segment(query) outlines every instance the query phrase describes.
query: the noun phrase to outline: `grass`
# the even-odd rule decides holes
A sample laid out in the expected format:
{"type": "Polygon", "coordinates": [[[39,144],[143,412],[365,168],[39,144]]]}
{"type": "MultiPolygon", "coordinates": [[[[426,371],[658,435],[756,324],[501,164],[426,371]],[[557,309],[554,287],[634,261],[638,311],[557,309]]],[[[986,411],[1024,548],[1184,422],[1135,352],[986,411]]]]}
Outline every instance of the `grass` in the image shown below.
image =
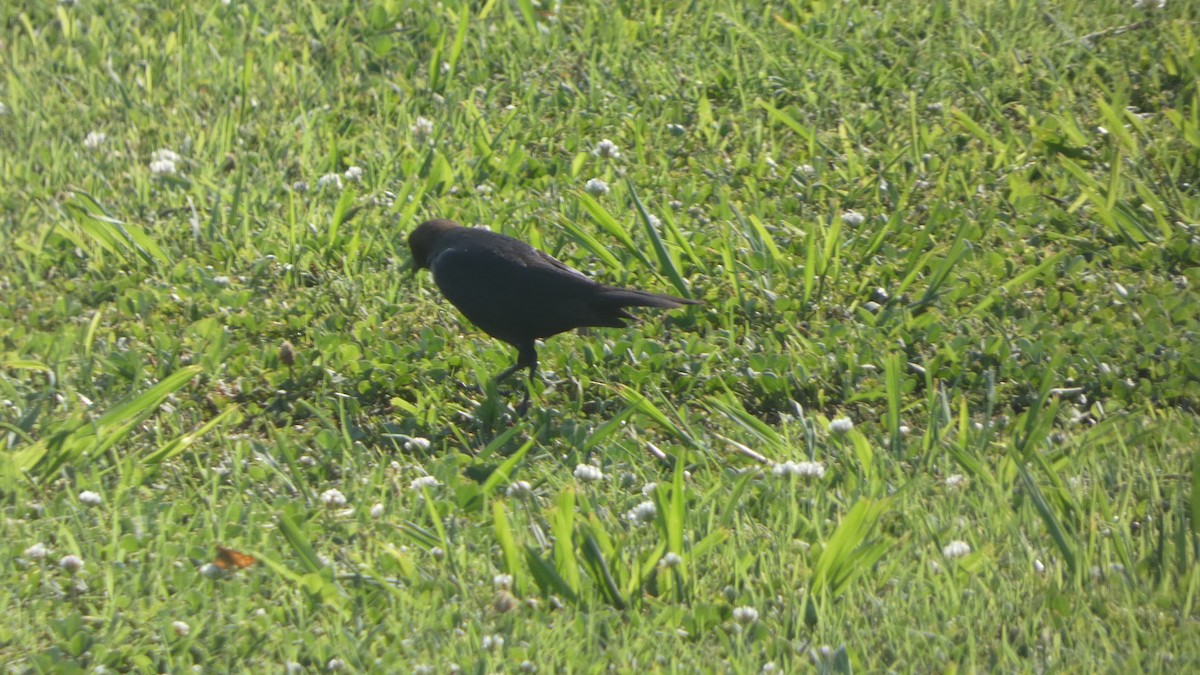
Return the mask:
{"type": "Polygon", "coordinates": [[[1184,1],[1150,12],[1126,2],[696,3],[369,2],[267,3],[8,3],[0,7],[0,428],[0,503],[6,527],[0,566],[0,659],[11,672],[420,670],[511,671],[1186,671],[1200,664],[1200,460],[1196,460],[1200,367],[1200,88],[1200,15],[1184,1]],[[547,377],[527,418],[514,415],[518,392],[486,384],[514,355],[461,320],[424,274],[407,274],[406,231],[437,215],[519,236],[604,281],[690,295],[707,303],[616,329],[553,338],[539,350],[547,377]],[[217,544],[259,558],[239,572],[216,573],[217,544]],[[618,159],[592,154],[604,137],[621,149],[618,159]]]}

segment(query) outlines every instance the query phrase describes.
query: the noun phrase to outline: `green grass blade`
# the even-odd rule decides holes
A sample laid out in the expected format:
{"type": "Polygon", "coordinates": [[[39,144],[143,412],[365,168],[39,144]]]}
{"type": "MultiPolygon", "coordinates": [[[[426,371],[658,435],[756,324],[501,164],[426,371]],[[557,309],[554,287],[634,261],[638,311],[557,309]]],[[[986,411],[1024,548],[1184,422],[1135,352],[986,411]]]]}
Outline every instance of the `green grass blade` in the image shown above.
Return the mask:
{"type": "Polygon", "coordinates": [[[484,482],[481,489],[485,496],[490,496],[496,487],[503,483],[509,482],[515,468],[523,459],[528,452],[534,445],[536,439],[531,438],[492,472],[484,482]]]}
{"type": "Polygon", "coordinates": [[[573,604],[578,602],[579,596],[575,589],[565,581],[553,565],[544,560],[532,546],[526,546],[526,561],[531,575],[543,593],[555,592],[573,604]]]}
{"type": "Polygon", "coordinates": [[[163,445],[157,450],[145,456],[142,461],[143,466],[153,467],[177,456],[185,451],[210,431],[239,410],[237,405],[233,405],[221,412],[193,432],[180,436],[163,445]]]}
{"type": "Polygon", "coordinates": [[[1029,496],[1033,503],[1037,512],[1050,532],[1057,548],[1070,570],[1074,573],[1078,573],[1078,566],[1075,548],[1070,542],[1070,538],[1058,517],[1047,501],[1039,486],[1035,483],[1025,466],[1023,462],[1018,461],[1017,468],[1022,487],[1029,496]]]}
{"type": "Polygon", "coordinates": [[[306,572],[313,573],[320,572],[324,567],[319,558],[309,539],[291,517],[285,513],[279,513],[276,519],[279,529],[299,560],[302,567],[306,572]]]}
{"type": "Polygon", "coordinates": [[[621,594],[620,588],[589,526],[584,524],[582,534],[583,542],[582,553],[583,561],[608,603],[619,610],[627,609],[627,604],[621,594]]]}
{"type": "Polygon", "coordinates": [[[1060,253],[1048,257],[1037,265],[1022,272],[1008,281],[993,289],[975,307],[970,310],[968,314],[979,314],[986,311],[998,300],[1011,294],[1014,290],[1023,286],[1032,280],[1040,276],[1060,261],[1064,254],[1060,253]]]}
{"type": "Polygon", "coordinates": [[[623,263],[595,238],[591,234],[568,219],[559,219],[560,226],[567,231],[571,238],[584,248],[587,252],[603,261],[605,265],[619,272],[626,271],[623,263]]]}
{"type": "Polygon", "coordinates": [[[519,594],[522,588],[520,571],[521,571],[519,551],[507,515],[503,502],[498,500],[492,503],[493,519],[493,528],[497,542],[500,547],[504,564],[504,570],[513,577],[514,590],[519,594]]]}
{"type": "Polygon", "coordinates": [[[698,447],[694,438],[684,424],[674,422],[660,409],[651,402],[640,392],[628,387],[620,386],[619,391],[624,399],[639,412],[651,418],[655,423],[692,447],[698,447]]]}
{"type": "Polygon", "coordinates": [[[575,194],[580,204],[584,209],[601,228],[620,243],[627,252],[649,269],[655,270],[655,267],[643,251],[640,246],[636,245],[631,236],[602,205],[591,196],[581,191],[575,194]]]}
{"type": "Polygon", "coordinates": [[[665,275],[683,297],[689,297],[690,293],[674,259],[667,249],[652,221],[650,216],[637,194],[632,182],[627,179],[626,184],[639,215],[659,261],[658,272],[665,275]]]}
{"type": "Polygon", "coordinates": [[[575,491],[573,487],[566,487],[560,492],[558,502],[551,519],[551,525],[554,543],[555,568],[563,581],[573,594],[578,595],[580,588],[579,563],[576,557],[574,541],[575,491]]]}

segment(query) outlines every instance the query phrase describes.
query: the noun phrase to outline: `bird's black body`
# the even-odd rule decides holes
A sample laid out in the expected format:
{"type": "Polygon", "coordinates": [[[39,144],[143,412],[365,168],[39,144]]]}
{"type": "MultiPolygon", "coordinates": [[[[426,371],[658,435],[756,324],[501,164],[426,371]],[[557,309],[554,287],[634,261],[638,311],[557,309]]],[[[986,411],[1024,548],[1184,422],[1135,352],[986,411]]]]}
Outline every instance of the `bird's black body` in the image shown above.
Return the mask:
{"type": "Polygon", "coordinates": [[[700,303],[694,300],[602,285],[546,254],[512,237],[482,229],[464,227],[450,220],[430,220],[419,225],[408,237],[416,268],[428,268],[440,290],[471,322],[490,335],[516,347],[519,353],[518,362],[496,379],[502,379],[523,368],[528,368],[532,379],[537,367],[535,340],[582,327],[623,327],[624,320],[635,318],[624,309],[635,306],[674,308],[700,303]]]}

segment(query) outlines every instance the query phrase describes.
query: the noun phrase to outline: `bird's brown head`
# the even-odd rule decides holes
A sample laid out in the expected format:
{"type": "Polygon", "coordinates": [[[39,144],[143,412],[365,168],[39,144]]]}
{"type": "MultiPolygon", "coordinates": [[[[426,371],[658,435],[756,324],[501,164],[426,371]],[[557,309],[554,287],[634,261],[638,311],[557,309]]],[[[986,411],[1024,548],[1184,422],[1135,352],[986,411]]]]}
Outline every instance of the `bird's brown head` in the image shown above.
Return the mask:
{"type": "Polygon", "coordinates": [[[436,251],[439,239],[445,234],[463,226],[451,220],[439,219],[433,219],[422,223],[409,234],[408,242],[416,269],[423,269],[429,267],[431,257],[436,251]]]}

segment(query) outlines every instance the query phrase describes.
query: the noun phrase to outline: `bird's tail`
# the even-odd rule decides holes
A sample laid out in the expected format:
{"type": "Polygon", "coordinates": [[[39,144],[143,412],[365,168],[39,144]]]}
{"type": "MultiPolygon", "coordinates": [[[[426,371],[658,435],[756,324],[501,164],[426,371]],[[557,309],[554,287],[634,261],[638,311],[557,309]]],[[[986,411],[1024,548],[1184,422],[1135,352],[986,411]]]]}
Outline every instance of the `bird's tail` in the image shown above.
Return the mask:
{"type": "Polygon", "coordinates": [[[651,293],[633,289],[607,287],[595,296],[595,304],[600,307],[615,310],[625,307],[651,307],[667,309],[671,309],[689,305],[695,305],[704,304],[700,301],[676,297],[668,295],[651,293]]]}

